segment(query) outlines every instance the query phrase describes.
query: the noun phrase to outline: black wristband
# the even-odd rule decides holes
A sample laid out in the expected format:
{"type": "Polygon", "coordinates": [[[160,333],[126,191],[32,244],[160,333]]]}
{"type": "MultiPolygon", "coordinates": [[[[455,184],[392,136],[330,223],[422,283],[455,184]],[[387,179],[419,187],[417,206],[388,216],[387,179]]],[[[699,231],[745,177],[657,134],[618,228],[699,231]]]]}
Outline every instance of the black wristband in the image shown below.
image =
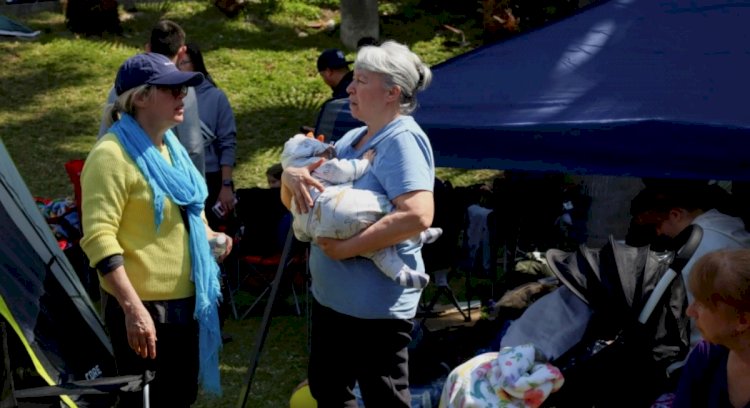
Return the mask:
{"type": "Polygon", "coordinates": [[[97,263],[96,268],[103,276],[111,272],[120,266],[124,265],[124,257],[120,254],[115,254],[110,256],[106,257],[97,263]]]}
{"type": "Polygon", "coordinates": [[[230,187],[234,187],[234,184],[232,179],[223,179],[222,182],[222,186],[230,187]]]}

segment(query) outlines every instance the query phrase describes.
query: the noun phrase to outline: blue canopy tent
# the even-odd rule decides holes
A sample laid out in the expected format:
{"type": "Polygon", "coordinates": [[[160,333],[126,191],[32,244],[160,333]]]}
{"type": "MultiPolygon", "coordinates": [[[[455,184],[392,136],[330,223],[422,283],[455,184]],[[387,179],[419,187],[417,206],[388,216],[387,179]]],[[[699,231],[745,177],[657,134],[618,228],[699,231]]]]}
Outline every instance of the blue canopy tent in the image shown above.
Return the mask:
{"type": "Polygon", "coordinates": [[[433,67],[434,82],[419,98],[420,106],[414,116],[430,137],[438,166],[553,171],[569,173],[653,177],[750,180],[750,112],[747,101],[750,96],[750,43],[749,38],[750,0],[611,0],[589,7],[566,19],[505,41],[476,49],[433,67]]]}

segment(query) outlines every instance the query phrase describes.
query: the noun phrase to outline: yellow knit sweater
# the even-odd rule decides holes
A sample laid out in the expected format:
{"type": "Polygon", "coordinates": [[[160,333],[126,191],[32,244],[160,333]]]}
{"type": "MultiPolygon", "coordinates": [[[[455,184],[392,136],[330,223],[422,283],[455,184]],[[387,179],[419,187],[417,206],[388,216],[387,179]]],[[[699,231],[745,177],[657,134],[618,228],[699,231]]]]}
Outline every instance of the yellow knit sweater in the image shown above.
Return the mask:
{"type": "MultiPolygon", "coordinates": [[[[83,235],[81,246],[93,266],[106,257],[118,254],[123,256],[126,273],[141,300],[164,300],[185,298],[194,295],[195,289],[190,279],[191,265],[187,232],[178,206],[167,197],[161,224],[157,232],[155,226],[153,195],[151,189],[138,168],[113,134],[107,134],[97,143],[88,156],[81,175],[82,191],[82,217],[83,235]]],[[[166,146],[162,146],[160,152],[167,162],[172,163],[166,146]]],[[[109,293],[113,293],[106,280],[100,279],[102,288],[109,293]]]]}

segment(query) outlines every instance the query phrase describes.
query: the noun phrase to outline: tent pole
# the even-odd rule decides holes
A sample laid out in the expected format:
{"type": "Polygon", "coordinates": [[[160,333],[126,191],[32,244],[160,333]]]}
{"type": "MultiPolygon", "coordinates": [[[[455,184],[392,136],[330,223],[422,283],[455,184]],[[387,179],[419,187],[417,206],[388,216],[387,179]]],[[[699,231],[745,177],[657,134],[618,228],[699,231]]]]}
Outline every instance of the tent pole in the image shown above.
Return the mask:
{"type": "Polygon", "coordinates": [[[281,280],[289,257],[294,235],[291,224],[290,226],[285,243],[271,290],[264,312],[262,323],[256,337],[247,372],[245,378],[245,382],[241,392],[237,407],[242,408],[246,406],[255,372],[257,368],[260,356],[269,330],[271,319],[271,313],[280,285],[281,280]]]}
{"type": "Polygon", "coordinates": [[[2,347],[4,358],[3,377],[2,394],[8,393],[6,400],[0,400],[0,408],[5,407],[16,407],[18,403],[15,397],[15,390],[13,378],[13,372],[10,365],[10,359],[7,341],[7,333],[5,321],[0,321],[0,335],[2,343],[2,347]]]}

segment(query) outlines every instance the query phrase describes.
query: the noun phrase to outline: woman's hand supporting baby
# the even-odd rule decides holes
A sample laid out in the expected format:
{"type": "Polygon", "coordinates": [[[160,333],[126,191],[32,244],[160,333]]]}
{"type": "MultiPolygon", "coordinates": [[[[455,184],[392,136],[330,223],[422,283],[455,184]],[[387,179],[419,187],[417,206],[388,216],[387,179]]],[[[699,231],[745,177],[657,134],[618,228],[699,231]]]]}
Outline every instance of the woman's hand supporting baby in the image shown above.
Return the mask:
{"type": "Polygon", "coordinates": [[[360,254],[354,252],[349,249],[350,245],[348,247],[347,243],[350,243],[351,238],[346,240],[334,239],[335,238],[318,237],[316,243],[325,254],[331,259],[340,260],[351,258],[360,254]]]}
{"type": "Polygon", "coordinates": [[[309,187],[314,187],[320,191],[324,191],[324,186],[310,174],[326,161],[322,159],[306,167],[294,168],[296,167],[289,167],[285,168],[282,174],[282,180],[281,199],[285,206],[291,210],[291,204],[293,199],[299,212],[306,214],[313,205],[313,201],[309,191],[309,187]]]}

